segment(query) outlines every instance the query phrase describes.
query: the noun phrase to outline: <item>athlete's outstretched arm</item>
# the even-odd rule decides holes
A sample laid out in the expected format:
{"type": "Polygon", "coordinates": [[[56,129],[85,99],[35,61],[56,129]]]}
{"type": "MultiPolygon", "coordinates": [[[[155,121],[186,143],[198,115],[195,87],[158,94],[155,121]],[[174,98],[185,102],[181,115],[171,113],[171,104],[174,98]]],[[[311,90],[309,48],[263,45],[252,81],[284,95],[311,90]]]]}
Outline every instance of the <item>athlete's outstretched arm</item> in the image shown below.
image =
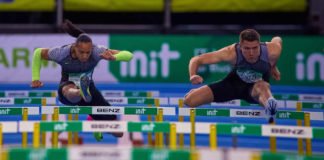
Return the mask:
{"type": "Polygon", "coordinates": [[[277,62],[280,57],[282,50],[282,41],[281,37],[277,36],[275,38],[274,36],[269,44],[268,43],[269,49],[269,59],[271,66],[271,73],[272,77],[276,80],[280,80],[281,76],[280,72],[277,66],[277,62]]]}
{"type": "Polygon", "coordinates": [[[216,51],[208,53],[193,57],[191,59],[189,63],[189,72],[190,80],[193,84],[197,84],[202,83],[203,79],[198,74],[197,76],[197,71],[200,65],[207,64],[212,64],[222,62],[229,62],[233,64],[236,59],[235,50],[235,46],[233,45],[229,45],[231,46],[228,46],[216,51]]]}
{"type": "Polygon", "coordinates": [[[39,48],[35,49],[32,62],[32,80],[31,87],[34,88],[38,88],[43,86],[43,84],[40,80],[40,74],[41,64],[42,60],[48,60],[48,49],[44,48],[39,48]]]}
{"type": "Polygon", "coordinates": [[[100,57],[106,60],[112,60],[121,61],[125,61],[127,62],[131,60],[133,56],[133,54],[131,52],[127,51],[121,51],[117,50],[107,49],[106,51],[101,54],[100,53],[100,57]]]}

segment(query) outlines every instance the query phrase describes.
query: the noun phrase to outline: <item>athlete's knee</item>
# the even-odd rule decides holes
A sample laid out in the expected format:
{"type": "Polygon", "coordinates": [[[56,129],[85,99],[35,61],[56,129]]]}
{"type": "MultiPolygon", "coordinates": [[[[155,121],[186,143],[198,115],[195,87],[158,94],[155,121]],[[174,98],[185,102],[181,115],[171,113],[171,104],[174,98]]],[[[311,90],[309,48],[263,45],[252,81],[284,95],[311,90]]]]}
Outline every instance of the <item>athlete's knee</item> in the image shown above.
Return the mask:
{"type": "Polygon", "coordinates": [[[270,84],[268,82],[264,81],[259,81],[255,83],[254,87],[258,89],[265,89],[270,88],[270,84]]]}
{"type": "Polygon", "coordinates": [[[192,108],[197,106],[195,103],[193,97],[189,94],[191,93],[187,94],[184,98],[184,104],[187,106],[192,108]]]}
{"type": "Polygon", "coordinates": [[[76,103],[80,101],[81,99],[80,93],[79,91],[74,84],[69,84],[62,87],[62,93],[65,98],[69,101],[73,103],[76,103]]]}
{"type": "Polygon", "coordinates": [[[63,95],[66,95],[70,93],[71,89],[73,89],[77,87],[73,84],[66,84],[68,85],[64,85],[62,88],[62,91],[63,95]]]}

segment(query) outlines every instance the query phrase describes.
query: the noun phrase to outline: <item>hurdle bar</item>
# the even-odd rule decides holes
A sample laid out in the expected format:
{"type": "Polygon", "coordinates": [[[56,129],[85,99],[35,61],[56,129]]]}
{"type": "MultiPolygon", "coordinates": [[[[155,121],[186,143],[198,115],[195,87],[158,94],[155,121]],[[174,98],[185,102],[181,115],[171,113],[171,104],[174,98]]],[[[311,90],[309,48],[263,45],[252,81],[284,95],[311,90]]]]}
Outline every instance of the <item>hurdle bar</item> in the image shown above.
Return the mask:
{"type": "MultiPolygon", "coordinates": [[[[19,98],[28,97],[30,98],[35,97],[55,97],[58,95],[56,90],[39,90],[35,91],[25,90],[8,90],[6,91],[0,91],[0,97],[21,97],[19,98]]],[[[105,98],[105,96],[110,97],[158,97],[160,96],[160,92],[158,91],[139,91],[121,90],[102,90],[101,93],[105,98]]]]}
{"type": "MultiPolygon", "coordinates": [[[[82,122],[76,121],[68,122],[70,121],[58,122],[47,122],[25,121],[20,121],[19,123],[15,122],[1,122],[3,129],[3,133],[7,133],[9,132],[13,133],[18,132],[33,132],[35,123],[40,123],[40,131],[51,132],[67,131],[88,132],[159,132],[170,133],[170,125],[174,123],[176,126],[177,133],[184,133],[188,134],[192,132],[191,126],[190,122],[145,122],[103,121],[86,121],[82,122]]],[[[236,124],[208,123],[197,122],[196,123],[195,133],[202,134],[210,134],[210,125],[215,124],[217,129],[217,135],[230,135],[234,134],[241,135],[263,136],[267,137],[272,136],[290,138],[324,139],[324,128],[310,127],[285,126],[269,125],[236,124]]]]}
{"type": "MultiPolygon", "coordinates": [[[[295,109],[299,106],[296,104],[301,103],[302,107],[302,108],[309,109],[324,109],[324,102],[306,102],[302,101],[286,100],[278,100],[278,108],[290,108],[295,109]]],[[[231,101],[218,103],[214,102],[206,105],[214,106],[218,106],[235,107],[262,107],[258,104],[253,104],[245,102],[247,101],[242,100],[233,100],[231,101]]],[[[183,100],[183,97],[169,97],[169,105],[177,105],[179,104],[179,100],[183,100]]]]}

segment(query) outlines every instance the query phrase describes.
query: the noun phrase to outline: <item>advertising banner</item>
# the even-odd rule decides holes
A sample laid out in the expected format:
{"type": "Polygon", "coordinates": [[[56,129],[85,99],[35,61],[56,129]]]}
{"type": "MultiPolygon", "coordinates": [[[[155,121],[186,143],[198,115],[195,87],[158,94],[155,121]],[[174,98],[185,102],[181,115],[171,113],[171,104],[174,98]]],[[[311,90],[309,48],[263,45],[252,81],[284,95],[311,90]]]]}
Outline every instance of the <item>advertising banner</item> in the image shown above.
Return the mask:
{"type": "MultiPolygon", "coordinates": [[[[209,36],[203,35],[124,35],[115,34],[111,35],[91,35],[94,43],[106,46],[109,48],[121,50],[129,50],[134,54],[133,59],[129,62],[108,62],[103,60],[99,63],[94,72],[94,80],[97,82],[120,82],[185,83],[189,83],[188,65],[192,57],[214,51],[238,42],[238,35],[213,35],[209,36]]],[[[283,46],[282,53],[277,65],[281,73],[281,81],[270,80],[272,84],[281,85],[312,86],[324,86],[324,53],[323,48],[324,40],[324,36],[283,36],[283,46]]],[[[42,34],[8,35],[4,34],[0,36],[0,83],[29,83],[31,80],[31,69],[33,50],[38,47],[47,48],[73,43],[75,39],[64,34],[42,34]]],[[[198,72],[204,79],[204,83],[209,83],[221,80],[231,71],[232,65],[225,63],[204,65],[199,68],[198,72]]],[[[59,82],[61,75],[61,67],[52,61],[46,61],[42,64],[41,75],[41,80],[45,82],[59,82]]],[[[272,36],[261,36],[262,41],[270,41],[272,36]]]]}
{"type": "MultiPolygon", "coordinates": [[[[295,12],[305,12],[307,8],[307,0],[283,0],[279,1],[265,0],[243,0],[245,1],[237,0],[223,0],[219,1],[215,0],[204,0],[203,3],[199,0],[172,0],[171,3],[172,12],[275,12],[288,12],[286,11],[295,12]]],[[[164,0],[120,0],[116,1],[98,0],[95,1],[91,0],[64,0],[64,9],[67,11],[81,11],[122,12],[162,12],[163,10],[164,0]]]]}
{"type": "MultiPolygon", "coordinates": [[[[195,56],[220,49],[231,44],[238,42],[239,37],[231,35],[200,36],[188,35],[173,35],[169,36],[157,35],[110,35],[110,46],[113,48],[121,48],[129,50],[134,53],[134,57],[132,61],[128,63],[113,63],[108,66],[115,69],[109,71],[121,82],[166,82],[189,83],[189,78],[188,67],[190,59],[195,56]]],[[[318,36],[283,36],[283,48],[282,53],[277,65],[281,73],[281,80],[277,82],[271,80],[274,84],[283,85],[316,86],[324,86],[324,50],[323,52],[324,37],[318,36]]],[[[204,78],[204,82],[208,83],[220,80],[230,72],[232,68],[231,64],[222,63],[214,64],[201,66],[198,73],[204,78]]],[[[261,41],[271,41],[271,36],[263,36],[261,41]]]]}
{"type": "MultiPolygon", "coordinates": [[[[0,36],[0,83],[22,83],[31,82],[31,70],[33,53],[35,48],[50,48],[64,45],[73,43],[76,39],[64,34],[39,34],[7,35],[5,34],[0,36]]],[[[48,82],[59,82],[61,75],[61,67],[57,64],[51,61],[43,61],[40,75],[41,81],[48,82]]],[[[99,81],[108,81],[113,82],[117,81],[107,72],[107,62],[102,60],[95,69],[94,74],[94,80],[99,81]]],[[[91,35],[93,42],[99,45],[108,46],[108,35],[91,35]]],[[[119,63],[117,62],[111,62],[114,63],[119,63]]]]}

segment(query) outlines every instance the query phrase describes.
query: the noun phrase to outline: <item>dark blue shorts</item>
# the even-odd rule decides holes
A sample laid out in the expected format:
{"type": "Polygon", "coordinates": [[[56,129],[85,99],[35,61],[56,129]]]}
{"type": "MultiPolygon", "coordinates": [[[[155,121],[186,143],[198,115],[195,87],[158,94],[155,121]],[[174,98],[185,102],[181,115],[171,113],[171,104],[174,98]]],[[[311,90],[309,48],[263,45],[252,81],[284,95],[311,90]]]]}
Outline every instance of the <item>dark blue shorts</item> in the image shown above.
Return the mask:
{"type": "MultiPolygon", "coordinates": [[[[59,101],[65,105],[74,106],[111,106],[104,98],[101,94],[100,92],[95,86],[92,80],[89,87],[90,94],[91,92],[92,100],[89,102],[85,102],[81,97],[81,100],[80,101],[76,103],[72,103],[69,101],[63,96],[62,89],[65,85],[72,84],[74,84],[74,82],[70,81],[66,81],[60,83],[58,91],[59,101]]],[[[114,115],[94,115],[90,114],[91,117],[95,120],[116,120],[118,116],[114,115]]]]}
{"type": "Polygon", "coordinates": [[[246,101],[250,103],[258,103],[257,99],[251,96],[252,91],[254,83],[247,83],[243,81],[233,72],[231,72],[227,77],[222,80],[208,85],[211,89],[213,93],[214,98],[214,102],[224,102],[237,99],[241,99],[246,101]]]}

